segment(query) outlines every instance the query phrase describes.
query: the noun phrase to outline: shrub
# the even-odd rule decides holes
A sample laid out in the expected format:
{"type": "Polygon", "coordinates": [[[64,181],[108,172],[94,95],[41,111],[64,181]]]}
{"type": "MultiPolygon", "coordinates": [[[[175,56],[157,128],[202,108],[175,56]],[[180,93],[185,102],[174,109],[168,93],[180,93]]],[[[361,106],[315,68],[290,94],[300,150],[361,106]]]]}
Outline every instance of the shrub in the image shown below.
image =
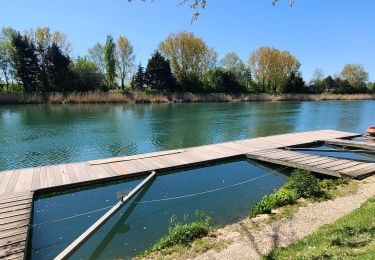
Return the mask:
{"type": "Polygon", "coordinates": [[[251,210],[250,215],[252,217],[254,217],[260,214],[271,213],[272,209],[276,208],[275,207],[275,203],[274,194],[270,194],[272,195],[266,195],[257,203],[254,206],[251,210]]]}
{"type": "Polygon", "coordinates": [[[299,197],[308,198],[312,198],[321,196],[322,194],[321,186],[319,184],[319,180],[309,171],[300,169],[296,169],[298,170],[293,171],[288,181],[288,186],[296,192],[299,197]]]}
{"type": "Polygon", "coordinates": [[[338,186],[340,185],[344,185],[348,184],[350,179],[347,177],[340,177],[342,178],[332,179],[324,179],[319,182],[321,188],[327,190],[334,189],[338,186]]]}
{"type": "Polygon", "coordinates": [[[156,244],[146,251],[141,255],[145,256],[153,252],[154,252],[177,245],[188,246],[197,239],[207,236],[210,230],[210,225],[211,219],[207,216],[201,211],[196,211],[195,216],[196,214],[196,221],[189,223],[179,222],[174,224],[172,219],[168,234],[160,239],[156,244]]]}
{"type": "Polygon", "coordinates": [[[298,199],[302,197],[304,198],[323,199],[329,198],[329,194],[325,193],[322,189],[322,187],[335,186],[349,182],[346,179],[342,180],[322,181],[320,182],[310,171],[298,169],[293,171],[287,183],[282,186],[274,193],[269,195],[265,195],[259,202],[254,205],[250,212],[250,216],[254,217],[260,214],[269,214],[274,209],[286,205],[295,203],[298,199]]]}
{"type": "Polygon", "coordinates": [[[274,193],[270,195],[265,195],[259,202],[255,204],[250,213],[251,217],[254,217],[260,214],[271,213],[272,209],[286,205],[295,203],[298,198],[298,196],[294,191],[290,189],[285,185],[279,189],[279,190],[274,193]]]}

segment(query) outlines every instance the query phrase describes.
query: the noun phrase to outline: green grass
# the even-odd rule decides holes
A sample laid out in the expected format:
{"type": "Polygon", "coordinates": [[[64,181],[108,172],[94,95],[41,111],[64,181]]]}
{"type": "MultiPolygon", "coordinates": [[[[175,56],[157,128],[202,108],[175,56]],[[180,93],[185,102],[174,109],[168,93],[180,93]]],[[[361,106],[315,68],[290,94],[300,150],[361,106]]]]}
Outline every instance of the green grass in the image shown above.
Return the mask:
{"type": "Polygon", "coordinates": [[[204,237],[208,235],[211,228],[210,225],[211,220],[201,211],[196,211],[196,221],[185,223],[188,219],[186,217],[184,222],[180,222],[174,223],[174,220],[172,220],[169,230],[168,234],[160,239],[158,242],[149,249],[144,252],[141,256],[142,257],[149,255],[154,252],[158,252],[170,248],[175,248],[174,250],[179,247],[187,247],[191,245],[194,241],[200,238],[204,237]]]}
{"type": "Polygon", "coordinates": [[[295,204],[300,197],[314,201],[320,201],[333,198],[337,192],[334,192],[338,186],[347,185],[351,180],[347,178],[329,179],[323,179],[321,180],[316,177],[311,172],[304,170],[298,169],[293,171],[287,183],[283,185],[276,191],[272,194],[266,195],[257,203],[253,207],[250,212],[250,216],[254,217],[260,214],[270,214],[272,210],[283,206],[295,204]]]}
{"type": "Polygon", "coordinates": [[[341,218],[332,224],[324,226],[311,235],[284,248],[276,248],[267,255],[263,257],[264,260],[281,259],[375,259],[375,197],[363,204],[360,208],[341,218]]]}

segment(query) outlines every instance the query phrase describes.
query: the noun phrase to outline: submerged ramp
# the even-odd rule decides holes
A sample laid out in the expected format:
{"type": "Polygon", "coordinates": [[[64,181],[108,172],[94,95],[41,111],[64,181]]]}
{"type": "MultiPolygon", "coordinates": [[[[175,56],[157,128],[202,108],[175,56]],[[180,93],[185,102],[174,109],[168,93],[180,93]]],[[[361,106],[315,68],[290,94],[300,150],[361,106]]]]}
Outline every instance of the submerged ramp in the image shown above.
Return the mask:
{"type": "Polygon", "coordinates": [[[22,193],[15,193],[11,195],[0,196],[0,258],[5,259],[24,259],[26,252],[28,234],[32,208],[32,202],[33,192],[24,192],[22,193]]]}
{"type": "Polygon", "coordinates": [[[375,163],[364,162],[355,160],[336,158],[332,157],[308,154],[280,149],[269,149],[256,152],[247,153],[246,156],[251,159],[277,164],[295,168],[299,168],[327,175],[335,176],[337,177],[346,176],[354,178],[363,178],[375,172],[375,163]]]}
{"type": "Polygon", "coordinates": [[[335,139],[331,140],[326,140],[325,143],[329,145],[340,146],[340,147],[349,148],[358,148],[370,150],[375,150],[375,142],[365,142],[349,140],[339,139],[335,139]]]}

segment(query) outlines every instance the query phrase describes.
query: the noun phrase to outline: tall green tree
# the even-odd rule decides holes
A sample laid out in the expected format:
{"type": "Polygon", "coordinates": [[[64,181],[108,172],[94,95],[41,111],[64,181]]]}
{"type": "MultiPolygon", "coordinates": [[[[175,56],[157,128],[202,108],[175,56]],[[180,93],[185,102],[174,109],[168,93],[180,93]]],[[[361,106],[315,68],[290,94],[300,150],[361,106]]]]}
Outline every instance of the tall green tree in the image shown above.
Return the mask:
{"type": "Polygon", "coordinates": [[[106,78],[107,84],[109,88],[114,88],[116,84],[115,85],[116,73],[116,62],[117,64],[116,55],[116,47],[112,36],[108,34],[107,38],[106,43],[104,47],[104,62],[106,74],[106,78]]]}
{"type": "Polygon", "coordinates": [[[241,84],[246,87],[249,87],[252,80],[252,76],[250,68],[247,66],[245,64],[239,56],[234,52],[229,52],[229,53],[225,55],[222,59],[219,64],[221,67],[235,75],[237,81],[241,84]]]}
{"type": "Polygon", "coordinates": [[[22,36],[19,32],[12,38],[12,42],[15,50],[12,56],[13,63],[14,65],[15,75],[18,80],[22,82],[25,91],[30,92],[36,91],[40,85],[41,75],[41,71],[39,65],[38,57],[36,53],[36,49],[33,43],[25,36],[22,36]]]}
{"type": "Polygon", "coordinates": [[[144,77],[144,70],[142,66],[140,65],[139,65],[136,73],[133,77],[132,79],[131,86],[134,89],[138,90],[142,90],[144,87],[145,82],[144,77]]]}
{"type": "Polygon", "coordinates": [[[52,45],[47,49],[46,58],[46,72],[48,79],[50,88],[46,91],[62,91],[66,92],[66,91],[70,90],[71,86],[72,75],[70,69],[70,61],[69,57],[63,54],[63,53],[56,43],[52,43],[52,45]]]}
{"type": "Polygon", "coordinates": [[[182,79],[189,77],[197,77],[202,78],[216,65],[217,59],[217,52],[212,48],[208,47],[202,38],[197,37],[191,32],[184,32],[184,31],[177,34],[170,34],[164,41],[160,43],[159,48],[162,53],[170,62],[172,70],[178,81],[182,81],[182,79]]]}
{"type": "Polygon", "coordinates": [[[298,73],[300,68],[300,62],[290,52],[286,51],[282,51],[275,48],[265,47],[261,47],[255,51],[250,54],[249,59],[249,64],[252,69],[253,75],[255,75],[259,85],[262,86],[263,92],[276,93],[283,93],[285,89],[284,89],[289,79],[291,72],[298,73]]]}
{"type": "Polygon", "coordinates": [[[152,56],[149,60],[145,72],[145,84],[149,87],[154,89],[163,90],[173,90],[175,87],[175,81],[173,77],[172,72],[169,61],[165,59],[163,55],[159,51],[155,51],[152,56]]]}
{"type": "Polygon", "coordinates": [[[26,30],[25,34],[29,40],[33,43],[36,49],[36,52],[38,56],[39,64],[41,71],[41,78],[43,89],[44,87],[47,92],[50,91],[51,86],[49,85],[51,80],[48,78],[47,65],[48,67],[47,54],[48,50],[52,47],[52,44],[54,44],[59,48],[63,55],[68,57],[71,52],[71,45],[67,38],[66,34],[58,31],[52,32],[49,27],[38,27],[34,30],[32,29],[26,30]]]}
{"type": "Polygon", "coordinates": [[[81,58],[79,57],[71,63],[71,69],[73,73],[73,90],[80,91],[85,91],[100,90],[98,89],[104,90],[105,81],[105,77],[98,65],[94,62],[85,58],[81,58]]]}
{"type": "Polygon", "coordinates": [[[16,35],[16,31],[13,29],[9,27],[5,28],[2,28],[0,35],[0,75],[2,74],[6,85],[7,91],[9,88],[9,82],[12,76],[12,53],[14,52],[14,48],[12,42],[12,37],[16,35]]]}
{"type": "Polygon", "coordinates": [[[364,69],[364,67],[360,64],[346,64],[342,70],[340,74],[340,78],[344,80],[347,80],[353,87],[358,88],[364,88],[368,79],[368,74],[364,69]]]}
{"type": "Polygon", "coordinates": [[[209,75],[210,92],[232,93],[242,93],[246,91],[246,89],[244,85],[239,82],[237,76],[233,71],[219,67],[211,71],[209,75]]]}
{"type": "Polygon", "coordinates": [[[98,66],[102,72],[104,74],[105,74],[105,70],[104,53],[104,46],[98,42],[93,47],[88,50],[88,54],[87,56],[89,60],[95,62],[98,66]]]}
{"type": "Polygon", "coordinates": [[[133,47],[129,40],[124,36],[120,36],[117,41],[117,50],[116,55],[117,53],[117,69],[121,84],[121,87],[124,91],[125,85],[125,80],[130,73],[134,66],[135,56],[133,47]]]}
{"type": "Polygon", "coordinates": [[[296,73],[293,71],[292,71],[286,84],[284,91],[286,93],[300,93],[305,92],[305,83],[300,73],[296,73]]]}

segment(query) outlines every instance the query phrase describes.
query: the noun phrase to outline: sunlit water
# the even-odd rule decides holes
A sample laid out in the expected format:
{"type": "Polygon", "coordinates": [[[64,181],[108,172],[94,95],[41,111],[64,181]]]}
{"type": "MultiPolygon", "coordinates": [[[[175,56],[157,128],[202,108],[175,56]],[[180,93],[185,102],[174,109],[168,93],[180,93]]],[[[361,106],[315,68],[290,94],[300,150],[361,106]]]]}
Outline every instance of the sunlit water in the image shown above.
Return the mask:
{"type": "Polygon", "coordinates": [[[94,159],[186,147],[275,134],[309,130],[331,129],[363,133],[369,125],[375,125],[375,101],[321,101],[317,102],[269,102],[247,103],[198,103],[176,104],[122,105],[32,105],[0,106],[0,170],[94,159]]]}

